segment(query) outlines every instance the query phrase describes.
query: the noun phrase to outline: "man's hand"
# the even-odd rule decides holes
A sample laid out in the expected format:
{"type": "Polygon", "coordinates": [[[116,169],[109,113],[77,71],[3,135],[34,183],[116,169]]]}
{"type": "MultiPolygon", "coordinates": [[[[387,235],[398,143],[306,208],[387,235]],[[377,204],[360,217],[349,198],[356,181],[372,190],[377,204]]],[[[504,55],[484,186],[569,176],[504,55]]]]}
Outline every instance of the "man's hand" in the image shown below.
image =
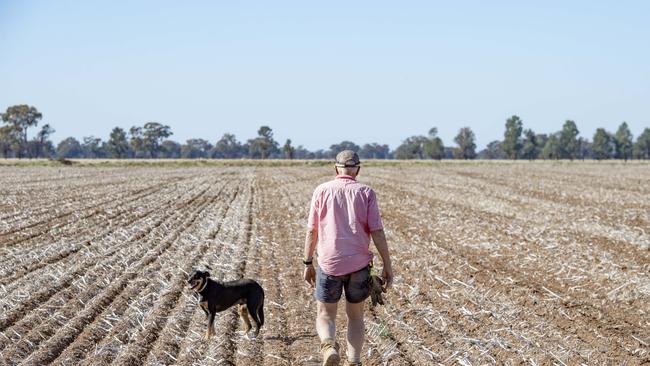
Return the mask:
{"type": "Polygon", "coordinates": [[[385,284],[384,288],[387,289],[391,287],[393,280],[393,273],[392,268],[393,267],[384,265],[382,272],[382,278],[385,282],[385,284]]]}
{"type": "Polygon", "coordinates": [[[313,288],[315,285],[315,280],[316,276],[314,266],[312,265],[306,265],[304,271],[303,277],[306,282],[313,288]]]}

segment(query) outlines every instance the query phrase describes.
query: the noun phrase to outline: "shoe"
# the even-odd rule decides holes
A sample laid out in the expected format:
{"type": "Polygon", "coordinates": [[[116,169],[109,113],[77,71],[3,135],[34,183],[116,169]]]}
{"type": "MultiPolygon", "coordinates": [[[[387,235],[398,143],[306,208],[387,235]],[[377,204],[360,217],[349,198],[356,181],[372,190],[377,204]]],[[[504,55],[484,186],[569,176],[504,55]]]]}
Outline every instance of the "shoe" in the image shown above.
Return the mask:
{"type": "Polygon", "coordinates": [[[350,362],[349,360],[348,365],[349,366],[362,366],[362,363],[360,362],[350,362]]]}
{"type": "Polygon", "coordinates": [[[322,366],[334,366],[339,365],[340,361],[340,356],[338,352],[340,346],[334,340],[330,339],[326,339],[321,342],[321,352],[323,360],[322,366]]]}

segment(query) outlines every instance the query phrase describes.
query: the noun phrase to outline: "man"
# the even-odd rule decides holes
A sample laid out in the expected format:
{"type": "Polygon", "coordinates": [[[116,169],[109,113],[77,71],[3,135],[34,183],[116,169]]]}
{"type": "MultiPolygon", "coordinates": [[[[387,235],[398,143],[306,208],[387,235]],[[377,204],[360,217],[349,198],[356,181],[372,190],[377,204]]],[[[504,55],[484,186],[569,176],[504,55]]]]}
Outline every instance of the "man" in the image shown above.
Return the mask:
{"type": "Polygon", "coordinates": [[[364,340],[365,330],[363,314],[364,301],[369,295],[370,266],[372,257],[369,247],[371,237],[381,257],[383,265],[382,276],[387,288],[391,285],[393,278],[391,262],[381,220],[375,193],[371,188],[356,181],[360,168],[359,156],[351,150],[344,150],[337,155],[335,164],[336,178],[317,187],[312,197],[304,252],[305,258],[304,279],[315,289],[314,294],[317,301],[317,312],[316,327],[321,343],[321,350],[324,366],[338,365],[340,361],[338,345],[335,341],[335,324],[338,303],[343,292],[345,293],[347,322],[347,354],[349,365],[361,365],[360,357],[364,340]],[[317,245],[318,252],[318,269],[313,268],[312,257],[317,245]]]}

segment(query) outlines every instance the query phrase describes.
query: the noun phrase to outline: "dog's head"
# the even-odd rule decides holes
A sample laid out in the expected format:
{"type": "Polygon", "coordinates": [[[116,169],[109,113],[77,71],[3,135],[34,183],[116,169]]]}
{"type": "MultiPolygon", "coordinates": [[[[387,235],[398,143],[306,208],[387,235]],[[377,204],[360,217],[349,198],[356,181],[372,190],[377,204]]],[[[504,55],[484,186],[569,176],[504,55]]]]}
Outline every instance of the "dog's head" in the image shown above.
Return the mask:
{"type": "Polygon", "coordinates": [[[192,290],[197,290],[201,288],[203,286],[210,276],[209,272],[205,271],[197,270],[193,270],[195,271],[191,272],[187,280],[188,284],[192,290]]]}

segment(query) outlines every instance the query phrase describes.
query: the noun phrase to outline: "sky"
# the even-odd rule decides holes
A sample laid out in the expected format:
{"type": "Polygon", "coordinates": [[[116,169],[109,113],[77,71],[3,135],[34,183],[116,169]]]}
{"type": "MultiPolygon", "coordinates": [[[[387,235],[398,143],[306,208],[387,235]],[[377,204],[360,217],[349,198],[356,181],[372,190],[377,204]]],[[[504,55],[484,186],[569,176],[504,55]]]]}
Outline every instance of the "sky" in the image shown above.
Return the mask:
{"type": "Polygon", "coordinates": [[[44,114],[41,123],[50,123],[56,130],[52,140],[93,135],[106,140],[113,126],[127,128],[153,121],[170,125],[176,142],[198,137],[215,142],[225,133],[234,133],[241,142],[255,136],[260,125],[269,125],[282,145],[287,138],[311,150],[324,149],[343,140],[386,143],[394,150],[408,136],[425,134],[434,126],[446,145],[453,145],[453,138],[461,127],[469,126],[475,131],[479,148],[503,136],[505,120],[514,113],[523,119],[524,126],[542,134],[558,131],[566,119],[575,119],[582,136],[590,138],[599,126],[614,132],[621,122],[626,120],[635,136],[650,125],[650,1],[326,1],[25,1],[0,0],[0,110],[15,104],[31,104],[44,114]]]}

